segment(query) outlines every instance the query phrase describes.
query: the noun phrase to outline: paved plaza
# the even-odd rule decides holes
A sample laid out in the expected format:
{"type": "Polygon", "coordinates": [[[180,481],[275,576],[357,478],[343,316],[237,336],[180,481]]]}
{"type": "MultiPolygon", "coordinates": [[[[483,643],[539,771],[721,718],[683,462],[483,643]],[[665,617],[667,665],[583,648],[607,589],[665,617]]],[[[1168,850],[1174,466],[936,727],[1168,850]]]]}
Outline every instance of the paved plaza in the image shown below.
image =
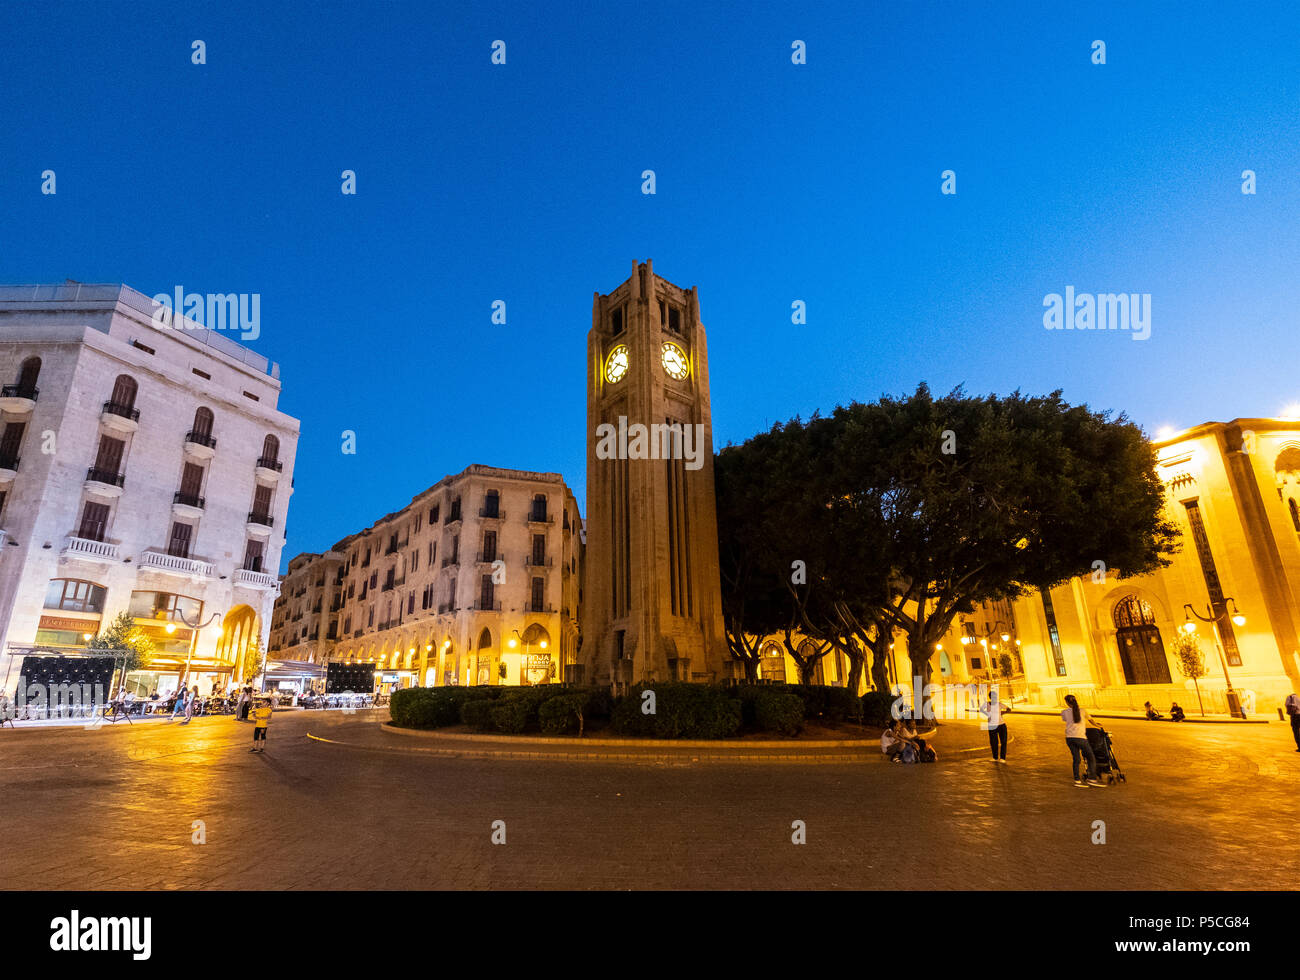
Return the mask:
{"type": "Polygon", "coordinates": [[[1108,722],[1129,782],[1104,789],[1075,789],[1059,719],[1011,715],[1010,765],[991,764],[984,734],[971,722],[946,722],[935,740],[942,757],[936,766],[887,766],[876,751],[862,752],[859,761],[710,763],[688,748],[640,763],[470,757],[439,754],[436,741],[382,732],[379,713],[284,711],[275,716],[266,755],[250,754],[251,729],[227,717],[197,718],[189,726],[152,722],[97,730],[36,728],[0,731],[0,798],[5,802],[0,881],[5,889],[860,888],[1282,889],[1296,886],[1295,788],[1300,762],[1287,726],[1108,722]],[[807,844],[791,843],[793,821],[805,822],[807,844]],[[493,821],[505,821],[506,844],[492,844],[493,821]],[[1092,844],[1097,820],[1105,822],[1106,844],[1092,844]],[[202,821],[206,844],[192,843],[194,821],[202,821]]]}

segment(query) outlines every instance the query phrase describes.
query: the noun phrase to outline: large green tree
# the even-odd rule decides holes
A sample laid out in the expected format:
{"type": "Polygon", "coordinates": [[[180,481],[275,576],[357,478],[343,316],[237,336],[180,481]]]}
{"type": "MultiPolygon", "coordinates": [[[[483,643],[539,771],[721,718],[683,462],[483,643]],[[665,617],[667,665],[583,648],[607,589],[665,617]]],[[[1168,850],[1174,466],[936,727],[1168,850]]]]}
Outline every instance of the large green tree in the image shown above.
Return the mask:
{"type": "Polygon", "coordinates": [[[1065,403],[1058,391],[1046,396],[969,397],[960,389],[936,399],[923,384],[913,395],[839,407],[829,417],[785,424],[719,454],[719,534],[723,565],[724,611],[734,655],[749,636],[776,633],[788,622],[850,657],[853,684],[870,652],[873,687],[885,688],[885,660],[895,631],[905,636],[913,675],[929,684],[933,649],[957,615],[989,600],[1013,598],[1030,589],[1046,589],[1103,566],[1119,578],[1145,573],[1167,564],[1178,534],[1163,512],[1164,496],[1151,444],[1131,421],[1065,403]],[[806,561],[807,581],[802,585],[789,579],[791,561],[806,561]]]}

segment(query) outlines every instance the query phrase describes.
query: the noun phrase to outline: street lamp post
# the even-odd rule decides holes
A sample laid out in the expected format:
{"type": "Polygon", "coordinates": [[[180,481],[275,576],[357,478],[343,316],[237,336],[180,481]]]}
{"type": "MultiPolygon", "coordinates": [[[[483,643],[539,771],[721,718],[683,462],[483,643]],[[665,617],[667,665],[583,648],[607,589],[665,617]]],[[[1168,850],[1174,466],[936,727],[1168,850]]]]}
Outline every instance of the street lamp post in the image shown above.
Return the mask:
{"type": "Polygon", "coordinates": [[[1233,597],[1225,597],[1221,604],[1221,611],[1215,615],[1212,603],[1207,606],[1207,615],[1203,616],[1189,603],[1184,605],[1185,613],[1184,631],[1190,634],[1195,631],[1196,625],[1192,618],[1211,624],[1216,648],[1225,677],[1228,711],[1231,716],[1245,718],[1245,714],[1241,707],[1240,698],[1232,684],[1223,648],[1218,624],[1229,616],[1228,608],[1231,604],[1231,619],[1236,626],[1245,626],[1246,618],[1238,610],[1233,597]]]}
{"type": "MultiPolygon", "coordinates": [[[[214,613],[203,625],[198,625],[197,620],[193,625],[187,620],[183,612],[178,607],[174,613],[181,621],[185,625],[191,629],[191,636],[184,674],[181,686],[187,686],[194,652],[197,644],[198,633],[203,628],[222,618],[222,614],[214,613]]],[[[167,629],[168,634],[174,632],[174,624],[168,622],[167,629]]]]}

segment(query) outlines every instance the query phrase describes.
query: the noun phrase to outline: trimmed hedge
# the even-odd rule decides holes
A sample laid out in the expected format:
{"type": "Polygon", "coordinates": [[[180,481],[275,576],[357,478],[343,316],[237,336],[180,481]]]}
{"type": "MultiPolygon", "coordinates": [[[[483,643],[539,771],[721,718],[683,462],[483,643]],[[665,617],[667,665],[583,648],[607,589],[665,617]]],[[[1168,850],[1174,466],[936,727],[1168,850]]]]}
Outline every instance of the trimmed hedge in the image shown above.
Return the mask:
{"type": "Polygon", "coordinates": [[[617,734],[650,736],[660,738],[709,739],[725,738],[736,734],[742,726],[742,703],[724,688],[684,682],[665,682],[660,684],[640,684],[632,688],[626,696],[617,700],[611,713],[611,726],[617,734]],[[643,713],[643,692],[653,690],[655,698],[655,714],[643,713]]]}
{"type": "Polygon", "coordinates": [[[862,716],[864,724],[882,728],[887,727],[893,722],[892,707],[897,698],[892,693],[881,691],[870,691],[861,696],[862,716]]]}
{"type": "Polygon", "coordinates": [[[548,699],[539,706],[538,712],[540,727],[544,734],[549,735],[581,734],[587,715],[588,705],[591,699],[587,693],[564,694],[548,699]]]}
{"type": "Polygon", "coordinates": [[[476,687],[404,688],[394,693],[390,702],[390,715],[393,723],[401,727],[422,728],[436,728],[458,724],[461,720],[461,709],[466,702],[482,699],[493,699],[500,696],[501,688],[488,686],[476,687]]]}
{"type": "Polygon", "coordinates": [[[765,732],[774,732],[786,735],[796,735],[802,730],[804,715],[804,700],[787,689],[773,689],[765,690],[760,688],[760,695],[753,701],[755,712],[755,722],[759,730],[765,732]]]}

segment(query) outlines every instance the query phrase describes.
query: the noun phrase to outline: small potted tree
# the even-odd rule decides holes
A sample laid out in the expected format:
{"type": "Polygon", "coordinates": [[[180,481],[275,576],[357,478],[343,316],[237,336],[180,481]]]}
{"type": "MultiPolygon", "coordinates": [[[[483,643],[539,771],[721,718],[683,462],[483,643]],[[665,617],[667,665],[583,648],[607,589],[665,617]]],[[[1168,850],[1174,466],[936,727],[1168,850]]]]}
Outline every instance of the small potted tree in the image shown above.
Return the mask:
{"type": "Polygon", "coordinates": [[[1199,679],[1207,675],[1204,657],[1195,634],[1180,632],[1174,642],[1172,650],[1176,665],[1183,676],[1193,680],[1198,698],[1201,715],[1205,715],[1203,704],[1199,690],[1199,679]]]}

